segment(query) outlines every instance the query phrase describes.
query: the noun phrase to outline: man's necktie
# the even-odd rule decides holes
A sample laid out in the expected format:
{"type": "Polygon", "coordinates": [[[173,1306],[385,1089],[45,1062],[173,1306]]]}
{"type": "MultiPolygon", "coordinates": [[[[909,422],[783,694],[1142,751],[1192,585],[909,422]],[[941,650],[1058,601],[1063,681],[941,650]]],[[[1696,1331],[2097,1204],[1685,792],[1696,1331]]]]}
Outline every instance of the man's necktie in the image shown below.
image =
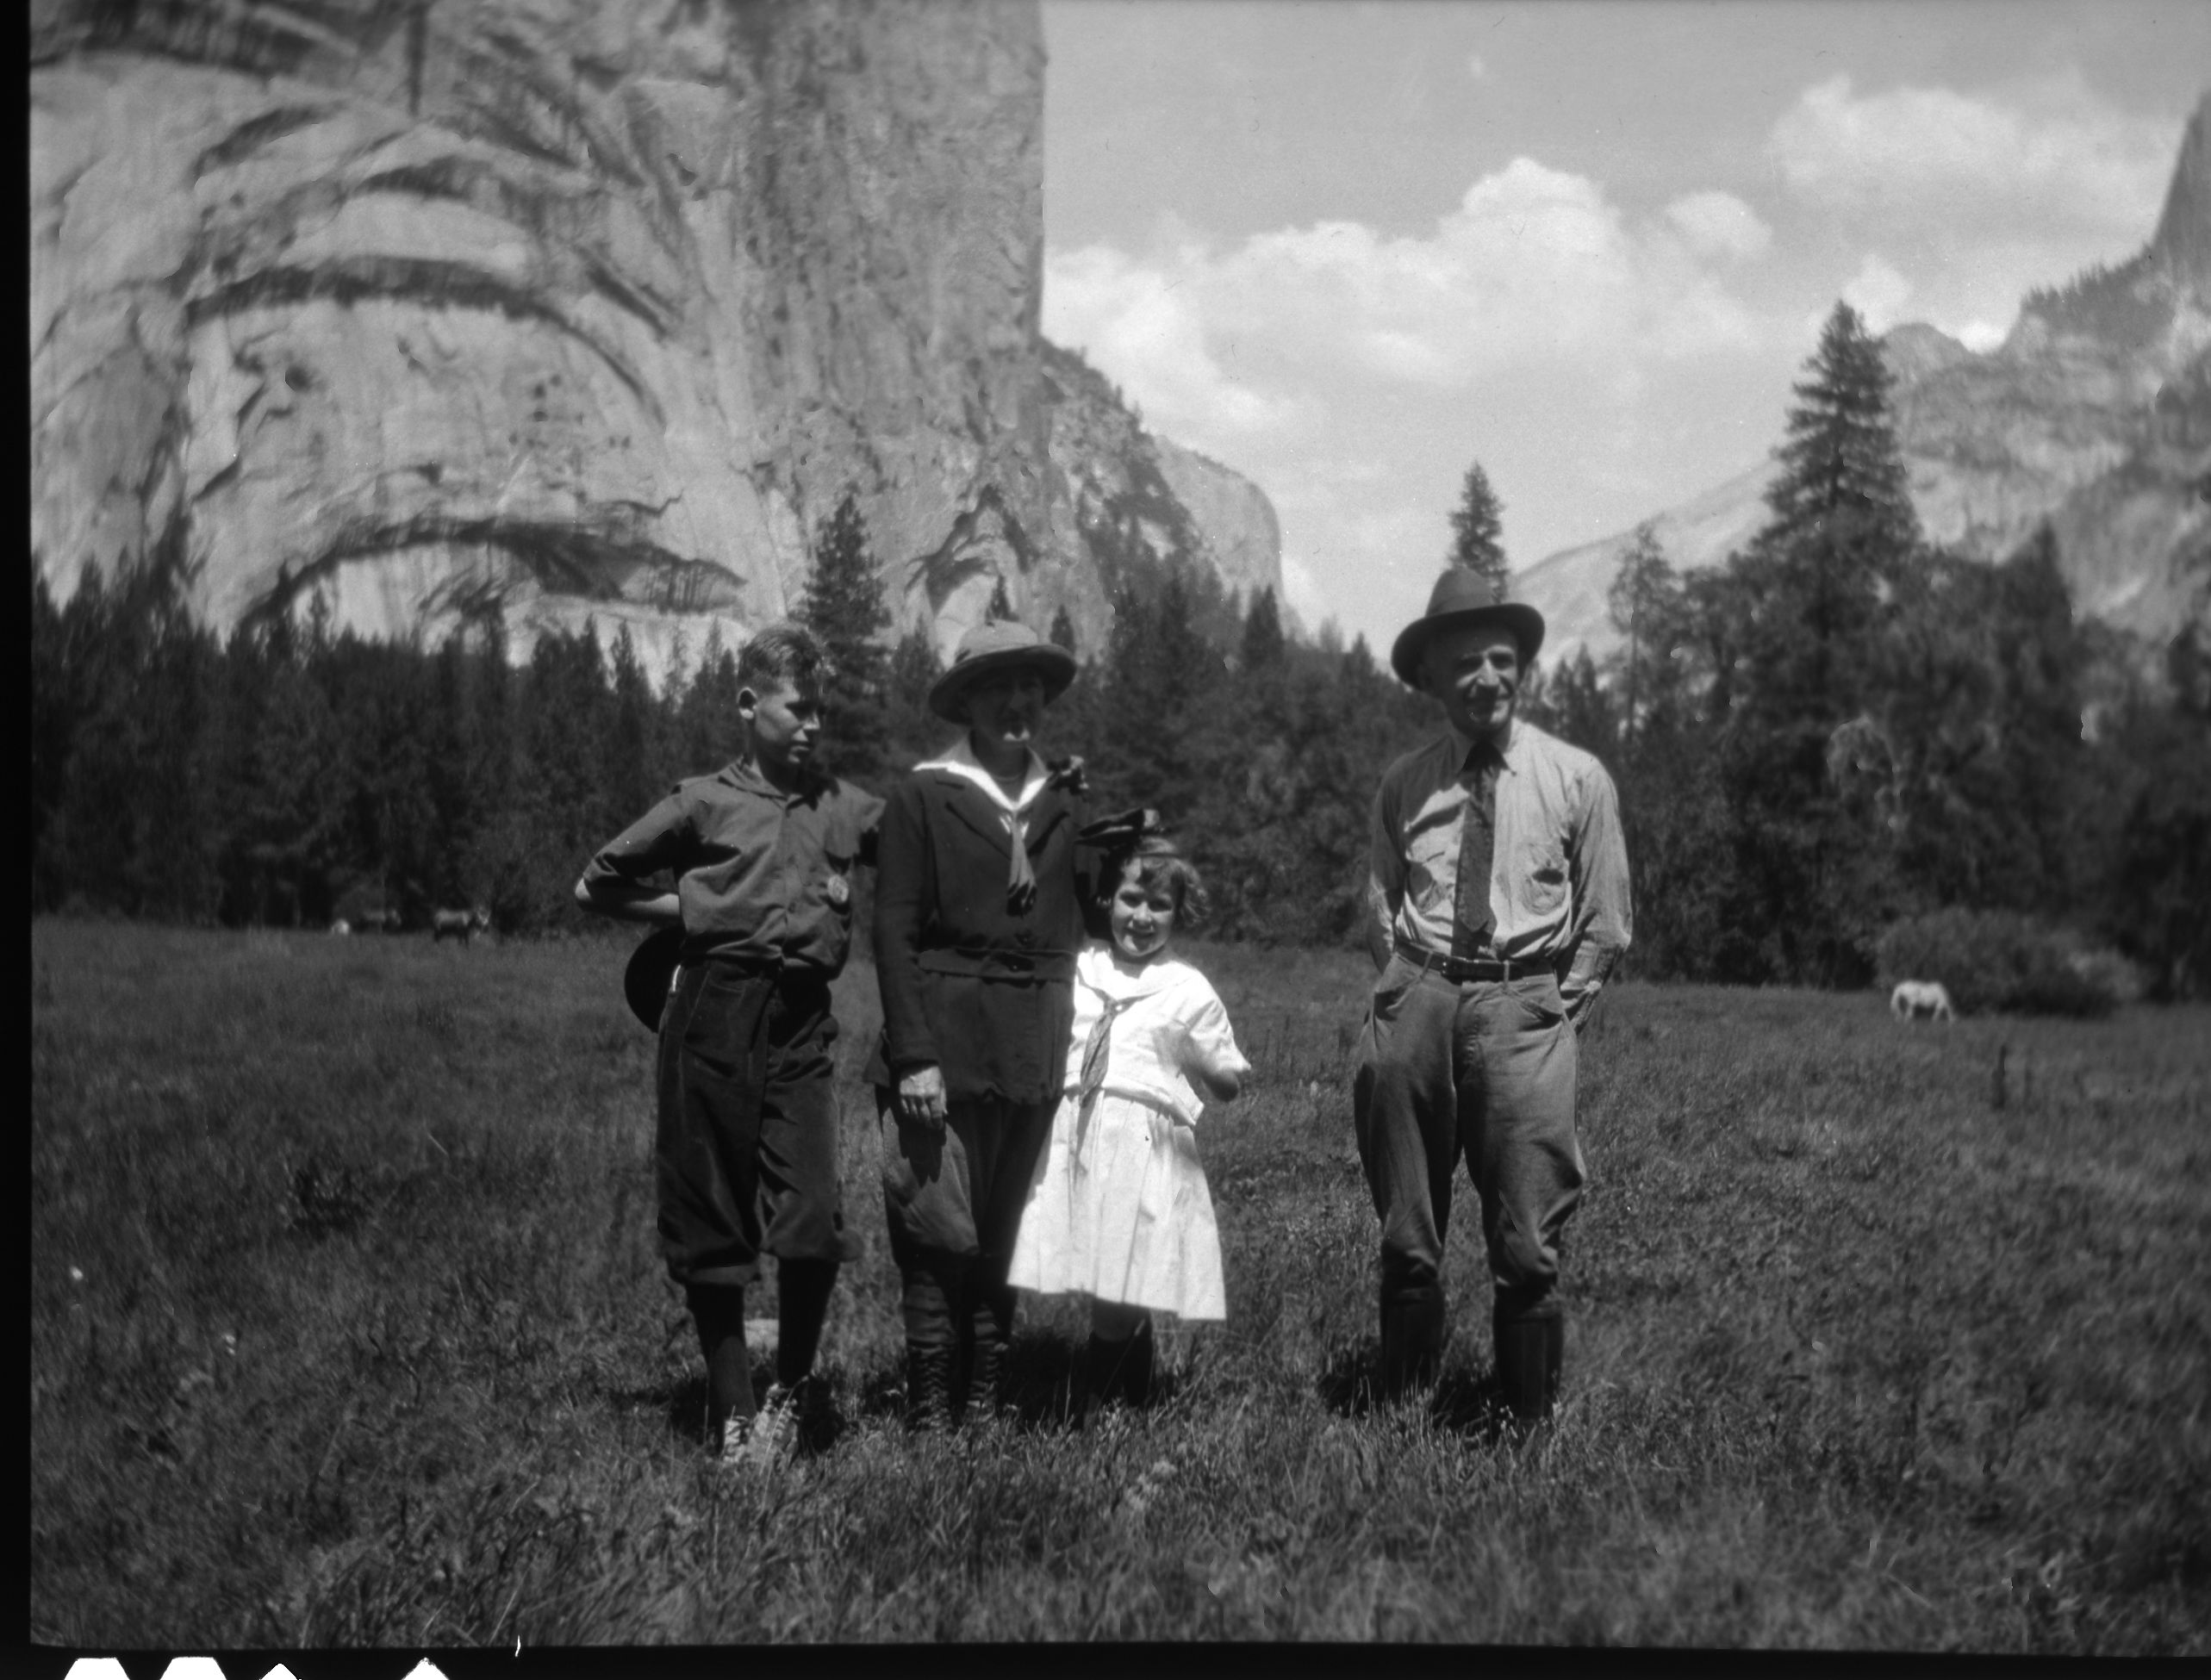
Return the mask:
{"type": "Polygon", "coordinates": [[[1490,955],[1493,919],[1489,893],[1493,864],[1496,787],[1500,762],[1494,750],[1485,743],[1474,747],[1461,780],[1467,790],[1461,829],[1454,897],[1455,911],[1452,955],[1463,959],[1490,955]]]}

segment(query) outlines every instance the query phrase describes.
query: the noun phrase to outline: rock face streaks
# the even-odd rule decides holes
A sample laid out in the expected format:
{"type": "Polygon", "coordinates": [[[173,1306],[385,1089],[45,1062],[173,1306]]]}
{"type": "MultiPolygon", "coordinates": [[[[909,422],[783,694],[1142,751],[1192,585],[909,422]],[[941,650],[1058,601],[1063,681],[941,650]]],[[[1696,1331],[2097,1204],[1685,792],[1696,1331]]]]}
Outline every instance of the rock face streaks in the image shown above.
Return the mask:
{"type": "MultiPolygon", "coordinates": [[[[900,625],[928,624],[946,646],[980,615],[1001,576],[1017,608],[1043,622],[1064,604],[1102,646],[1108,599],[1064,499],[1070,481],[1039,335],[1043,42],[1033,3],[707,4],[700,0],[183,0],[157,8],[44,0],[33,16],[31,376],[34,562],[65,596],[83,575],[162,557],[186,566],[196,608],[220,626],[321,590],[339,625],[405,637],[498,610],[520,653],[546,627],[627,621],[656,669],[681,631],[695,650],[710,619],[732,640],[794,605],[806,576],[807,535],[849,488],[858,495],[900,625]]],[[[1277,582],[1280,562],[1217,486],[1211,536],[1191,526],[1187,556],[1277,582]]]]}

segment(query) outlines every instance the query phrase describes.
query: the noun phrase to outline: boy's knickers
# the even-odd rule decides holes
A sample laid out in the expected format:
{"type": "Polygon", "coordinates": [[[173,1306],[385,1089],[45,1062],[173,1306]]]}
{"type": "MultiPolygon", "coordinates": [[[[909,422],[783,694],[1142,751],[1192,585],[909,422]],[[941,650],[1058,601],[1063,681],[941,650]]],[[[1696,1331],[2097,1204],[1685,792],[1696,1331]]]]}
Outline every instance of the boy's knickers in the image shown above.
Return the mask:
{"type": "Polygon", "coordinates": [[[837,1262],[845,1254],[838,1169],[838,1113],[831,1048],[837,1035],[828,982],[817,975],[791,976],[712,958],[682,968],[659,1026],[657,1158],[659,1235],[670,1277],[685,1285],[744,1285],[758,1277],[761,1255],[837,1262]]]}

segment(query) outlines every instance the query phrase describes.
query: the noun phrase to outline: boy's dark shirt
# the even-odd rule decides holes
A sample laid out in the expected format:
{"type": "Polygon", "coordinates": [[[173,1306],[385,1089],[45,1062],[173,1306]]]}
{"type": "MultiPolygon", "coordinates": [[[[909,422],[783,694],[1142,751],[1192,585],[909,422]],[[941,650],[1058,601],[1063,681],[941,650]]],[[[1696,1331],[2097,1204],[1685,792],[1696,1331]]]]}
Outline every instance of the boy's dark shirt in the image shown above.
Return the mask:
{"type": "Polygon", "coordinates": [[[663,868],[676,873],[684,931],[681,959],[686,964],[708,957],[729,958],[827,979],[841,972],[850,948],[855,865],[873,862],[883,801],[880,798],[830,777],[803,772],[797,790],[787,794],[742,759],[708,776],[688,779],[595,856],[583,875],[587,887],[613,880],[638,883],[663,868]]]}

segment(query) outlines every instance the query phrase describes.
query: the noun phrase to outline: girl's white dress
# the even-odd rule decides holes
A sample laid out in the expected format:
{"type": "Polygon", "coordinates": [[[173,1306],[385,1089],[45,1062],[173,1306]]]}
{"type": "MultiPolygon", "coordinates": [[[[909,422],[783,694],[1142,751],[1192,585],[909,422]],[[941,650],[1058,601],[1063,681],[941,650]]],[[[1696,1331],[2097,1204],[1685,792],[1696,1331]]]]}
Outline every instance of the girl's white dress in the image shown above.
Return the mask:
{"type": "Polygon", "coordinates": [[[1197,969],[1166,955],[1138,967],[1118,962],[1109,944],[1093,941],[1077,959],[1074,1029],[1065,1092],[1031,1187],[1012,1263],[1011,1283],[1044,1294],[1075,1293],[1201,1321],[1225,1320],[1225,1300],[1217,1223],[1197,1148],[1195,1127],[1203,1104],[1188,1075],[1201,1069],[1220,1077],[1249,1072],[1218,994],[1197,969]],[[1082,1097],[1084,1053],[1112,1006],[1102,1080],[1086,1115],[1082,1097]]]}

